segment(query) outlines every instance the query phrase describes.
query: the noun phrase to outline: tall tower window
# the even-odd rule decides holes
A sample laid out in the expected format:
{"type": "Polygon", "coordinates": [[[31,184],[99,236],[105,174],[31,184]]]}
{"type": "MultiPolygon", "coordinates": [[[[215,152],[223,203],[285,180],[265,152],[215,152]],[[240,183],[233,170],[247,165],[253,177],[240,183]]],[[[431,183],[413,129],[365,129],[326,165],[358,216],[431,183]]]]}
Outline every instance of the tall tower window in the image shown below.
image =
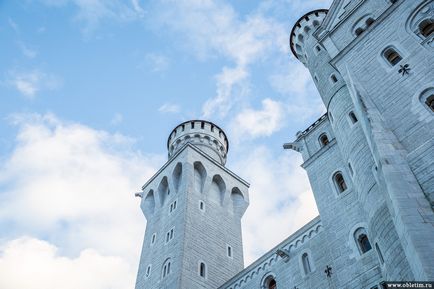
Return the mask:
{"type": "Polygon", "coordinates": [[[424,19],[419,25],[419,30],[422,36],[427,37],[428,37],[434,33],[434,19],[424,19]]]}
{"type": "Polygon", "coordinates": [[[199,267],[199,273],[200,277],[206,278],[206,266],[204,262],[200,262],[199,267]]]}
{"type": "Polygon", "coordinates": [[[402,59],[401,55],[394,49],[394,48],[390,47],[386,49],[385,50],[383,53],[384,58],[388,61],[388,63],[392,65],[393,66],[400,62],[402,59]]]}
{"type": "Polygon", "coordinates": [[[309,274],[311,271],[311,267],[308,253],[304,253],[302,256],[302,262],[303,268],[305,275],[309,274]]]}
{"type": "Polygon", "coordinates": [[[231,258],[232,258],[232,247],[228,245],[227,248],[227,256],[231,258]]]}
{"type": "Polygon", "coordinates": [[[339,194],[340,193],[344,192],[347,188],[346,182],[345,181],[341,172],[336,172],[333,178],[334,183],[339,194]]]}
{"type": "Polygon", "coordinates": [[[151,272],[151,265],[148,265],[146,271],[145,276],[146,278],[150,276],[151,272]]]}
{"type": "Polygon", "coordinates": [[[363,228],[358,228],[354,233],[354,238],[355,240],[360,253],[363,254],[367,252],[372,248],[365,229],[363,228]]]}
{"type": "Polygon", "coordinates": [[[167,243],[171,240],[173,239],[174,234],[174,230],[173,228],[168,232],[166,234],[166,243],[167,243]]]}
{"type": "Polygon", "coordinates": [[[156,234],[155,232],[152,236],[151,241],[151,245],[153,245],[155,243],[156,239],[156,234]]]}
{"type": "Polygon", "coordinates": [[[162,270],[162,278],[164,278],[170,274],[171,266],[171,262],[170,258],[166,260],[163,265],[162,270]]]}
{"type": "Polygon", "coordinates": [[[326,133],[324,133],[320,135],[319,140],[321,146],[327,146],[325,145],[329,144],[329,140],[326,133]]]}

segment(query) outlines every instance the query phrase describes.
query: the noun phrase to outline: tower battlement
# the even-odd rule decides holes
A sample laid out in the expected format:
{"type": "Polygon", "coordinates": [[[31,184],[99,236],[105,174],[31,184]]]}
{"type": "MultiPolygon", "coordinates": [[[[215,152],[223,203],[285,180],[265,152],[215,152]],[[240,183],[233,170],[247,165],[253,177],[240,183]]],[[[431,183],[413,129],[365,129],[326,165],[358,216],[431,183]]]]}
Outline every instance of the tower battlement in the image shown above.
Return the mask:
{"type": "Polygon", "coordinates": [[[167,142],[168,154],[169,159],[174,155],[187,143],[191,143],[193,144],[219,162],[223,165],[225,165],[229,145],[227,137],[223,130],[212,122],[203,120],[191,120],[182,123],[175,127],[170,134],[167,142]]]}
{"type": "Polygon", "coordinates": [[[295,24],[292,29],[290,36],[290,47],[292,52],[296,58],[300,60],[305,65],[307,61],[305,54],[305,42],[308,37],[318,28],[324,19],[328,12],[328,9],[319,9],[307,13],[300,18],[295,24]]]}

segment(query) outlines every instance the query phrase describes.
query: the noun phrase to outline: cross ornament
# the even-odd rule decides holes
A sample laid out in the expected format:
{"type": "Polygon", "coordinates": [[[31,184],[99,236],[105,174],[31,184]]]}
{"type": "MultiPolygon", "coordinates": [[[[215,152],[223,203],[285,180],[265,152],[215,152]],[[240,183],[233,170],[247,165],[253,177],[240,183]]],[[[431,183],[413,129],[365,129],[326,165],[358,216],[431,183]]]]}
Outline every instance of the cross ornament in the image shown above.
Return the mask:
{"type": "Polygon", "coordinates": [[[332,267],[331,267],[328,265],[327,265],[325,270],[324,272],[326,273],[327,277],[328,277],[330,278],[332,274],[332,267]]]}

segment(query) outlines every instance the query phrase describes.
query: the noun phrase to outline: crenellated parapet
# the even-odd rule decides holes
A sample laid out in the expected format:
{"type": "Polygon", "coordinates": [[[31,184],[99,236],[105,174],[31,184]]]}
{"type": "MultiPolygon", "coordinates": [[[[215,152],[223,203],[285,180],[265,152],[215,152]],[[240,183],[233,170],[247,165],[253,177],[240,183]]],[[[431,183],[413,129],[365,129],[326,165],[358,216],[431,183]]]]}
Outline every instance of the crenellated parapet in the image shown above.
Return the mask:
{"type": "Polygon", "coordinates": [[[222,129],[210,121],[200,120],[191,120],[182,123],[175,127],[170,134],[167,142],[168,154],[169,159],[174,155],[187,143],[191,143],[218,161],[223,165],[225,165],[229,147],[229,143],[226,135],[222,129]]]}
{"type": "Polygon", "coordinates": [[[324,19],[327,14],[328,10],[326,9],[319,9],[307,13],[300,18],[295,24],[291,32],[290,37],[290,44],[291,50],[295,57],[299,59],[302,63],[306,65],[307,61],[305,50],[305,45],[306,41],[312,34],[320,25],[324,19]]]}

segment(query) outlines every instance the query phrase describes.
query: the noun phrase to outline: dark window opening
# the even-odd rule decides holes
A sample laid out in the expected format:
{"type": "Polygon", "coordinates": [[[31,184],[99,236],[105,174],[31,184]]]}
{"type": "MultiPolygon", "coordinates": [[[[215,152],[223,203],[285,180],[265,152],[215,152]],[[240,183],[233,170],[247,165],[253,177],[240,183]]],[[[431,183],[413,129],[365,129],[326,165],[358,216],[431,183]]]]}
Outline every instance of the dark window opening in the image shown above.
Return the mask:
{"type": "Polygon", "coordinates": [[[347,187],[346,183],[341,173],[339,172],[340,173],[336,173],[334,179],[336,185],[339,193],[344,192],[347,188],[347,187]]]}
{"type": "Polygon", "coordinates": [[[336,76],[333,74],[331,76],[331,80],[334,84],[335,83],[338,81],[336,76]]]}
{"type": "Polygon", "coordinates": [[[205,123],[203,122],[201,122],[201,129],[204,129],[205,123]]]}
{"type": "Polygon", "coordinates": [[[393,48],[389,48],[385,50],[384,55],[384,56],[391,65],[393,66],[395,65],[402,60],[402,58],[398,52],[394,49],[393,48]]]}
{"type": "Polygon", "coordinates": [[[362,253],[366,253],[367,251],[371,250],[371,245],[368,238],[365,234],[361,234],[358,238],[358,241],[360,249],[362,253]]]}
{"type": "Polygon", "coordinates": [[[268,289],[273,289],[277,288],[276,281],[273,279],[269,282],[268,289]]]}
{"type": "Polygon", "coordinates": [[[355,35],[358,36],[362,34],[364,30],[361,28],[357,28],[355,31],[355,35]]]}
{"type": "Polygon", "coordinates": [[[201,277],[205,277],[206,271],[206,267],[204,263],[200,263],[199,273],[201,277]]]}
{"type": "Polygon", "coordinates": [[[327,146],[325,145],[329,144],[329,140],[326,134],[322,134],[320,137],[320,144],[323,146],[327,146]]]}
{"type": "Polygon", "coordinates": [[[321,47],[320,46],[316,46],[316,49],[319,53],[321,51],[321,47]]]}
{"type": "Polygon", "coordinates": [[[427,19],[423,21],[419,24],[419,30],[422,35],[422,36],[427,37],[434,33],[434,19],[427,19]]]}
{"type": "Polygon", "coordinates": [[[194,122],[191,122],[191,128],[194,129],[194,122]]]}
{"type": "Polygon", "coordinates": [[[227,253],[228,257],[232,257],[232,249],[229,245],[227,248],[227,253]]]}
{"type": "Polygon", "coordinates": [[[352,110],[349,114],[349,116],[353,124],[357,122],[358,120],[354,112],[352,110]]]}
{"type": "Polygon", "coordinates": [[[429,109],[434,112],[434,94],[429,96],[428,96],[425,102],[425,104],[429,107],[427,108],[431,108],[429,109]]]}
{"type": "Polygon", "coordinates": [[[374,23],[374,19],[372,18],[368,18],[366,21],[366,25],[369,26],[373,24],[374,23]]]}

